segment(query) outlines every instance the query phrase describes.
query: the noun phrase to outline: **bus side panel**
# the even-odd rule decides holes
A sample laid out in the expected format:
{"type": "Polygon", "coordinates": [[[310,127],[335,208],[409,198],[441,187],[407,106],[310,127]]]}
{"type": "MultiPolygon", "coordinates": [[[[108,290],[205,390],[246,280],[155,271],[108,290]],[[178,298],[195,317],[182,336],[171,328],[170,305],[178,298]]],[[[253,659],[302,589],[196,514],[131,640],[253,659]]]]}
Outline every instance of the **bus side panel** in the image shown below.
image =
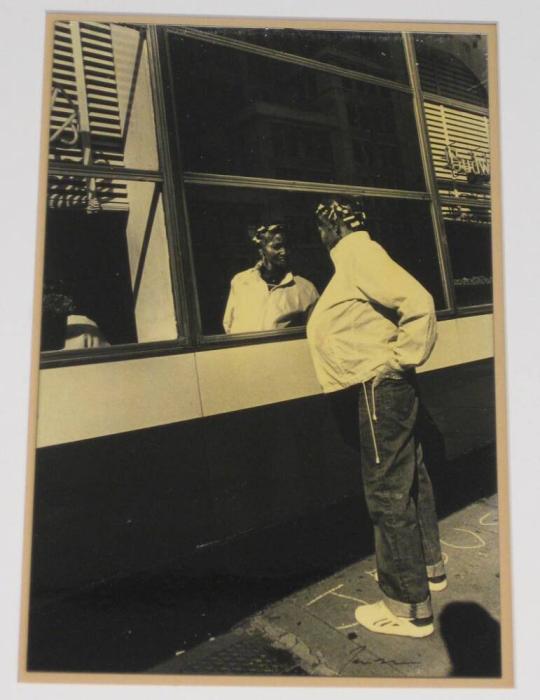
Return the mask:
{"type": "Polygon", "coordinates": [[[32,576],[33,592],[81,585],[150,568],[168,560],[179,560],[198,543],[214,539],[209,481],[204,450],[203,425],[197,420],[39,449],[36,466],[32,576]]]}
{"type": "MultiPolygon", "coordinates": [[[[210,553],[227,540],[244,533],[254,534],[277,523],[286,523],[349,497],[358,498],[363,513],[358,453],[354,446],[354,408],[356,397],[352,391],[339,396],[346,403],[347,427],[336,419],[331,397],[314,396],[153,428],[39,449],[36,475],[34,543],[32,568],[34,592],[60,589],[148,570],[168,563],[189,567],[193,552],[210,553]]],[[[438,491],[438,501],[444,508],[456,483],[453,460],[495,441],[492,361],[485,361],[419,375],[419,382],[431,420],[425,433],[431,469],[438,491]]],[[[473,492],[472,479],[489,489],[495,490],[494,463],[489,459],[484,466],[473,459],[468,461],[461,488],[465,499],[473,492]]]]}
{"type": "MultiPolygon", "coordinates": [[[[320,395],[251,409],[217,415],[205,420],[209,470],[214,498],[217,531],[225,538],[238,533],[261,529],[277,522],[292,520],[313,509],[319,509],[352,493],[361,494],[361,481],[358,452],[344,442],[329,399],[320,395]]],[[[356,403],[355,397],[350,395],[350,403],[353,411],[356,403]]]]}

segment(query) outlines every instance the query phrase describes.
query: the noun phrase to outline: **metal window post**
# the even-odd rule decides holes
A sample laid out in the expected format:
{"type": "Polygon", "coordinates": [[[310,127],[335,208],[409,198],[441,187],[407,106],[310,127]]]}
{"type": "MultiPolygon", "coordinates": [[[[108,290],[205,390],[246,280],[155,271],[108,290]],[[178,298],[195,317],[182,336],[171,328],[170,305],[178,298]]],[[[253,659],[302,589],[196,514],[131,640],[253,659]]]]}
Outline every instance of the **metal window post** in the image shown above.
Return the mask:
{"type": "Polygon", "coordinates": [[[193,263],[191,247],[188,239],[185,195],[182,177],[182,168],[176,148],[176,139],[174,134],[175,122],[172,113],[173,108],[170,81],[170,73],[165,42],[165,27],[148,24],[147,31],[149,67],[154,109],[160,166],[163,178],[163,205],[166,228],[169,245],[170,266],[179,335],[190,345],[194,344],[199,333],[200,317],[195,282],[193,278],[193,263]]]}
{"type": "Polygon", "coordinates": [[[454,312],[456,307],[453,283],[452,267],[449,252],[435,172],[432,159],[426,120],[424,110],[424,101],[416,59],[416,55],[413,36],[406,32],[402,33],[410,82],[413,92],[413,104],[422,161],[427,190],[431,198],[431,213],[435,235],[435,240],[443,286],[443,291],[448,309],[454,312]]]}

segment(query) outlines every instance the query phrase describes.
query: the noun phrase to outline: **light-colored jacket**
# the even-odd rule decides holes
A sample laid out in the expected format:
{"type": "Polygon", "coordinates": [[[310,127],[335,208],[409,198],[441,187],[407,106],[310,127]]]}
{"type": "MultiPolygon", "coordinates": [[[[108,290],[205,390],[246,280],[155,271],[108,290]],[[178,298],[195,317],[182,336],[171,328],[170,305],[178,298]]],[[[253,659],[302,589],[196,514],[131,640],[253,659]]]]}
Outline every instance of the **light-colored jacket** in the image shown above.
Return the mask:
{"type": "Polygon", "coordinates": [[[372,240],[366,231],[349,233],[339,241],[330,253],[335,267],[335,273],[319,300],[309,320],[307,334],[317,376],[324,392],[331,392],[367,381],[382,372],[400,372],[420,365],[428,359],[436,340],[436,319],[433,298],[423,286],[393,260],[379,244],[372,240]]]}
{"type": "Polygon", "coordinates": [[[237,333],[270,330],[305,324],[309,313],[318,298],[318,293],[314,285],[308,280],[289,271],[278,284],[269,286],[263,279],[259,271],[259,264],[254,267],[236,274],[233,278],[223,320],[225,333],[237,333]]]}

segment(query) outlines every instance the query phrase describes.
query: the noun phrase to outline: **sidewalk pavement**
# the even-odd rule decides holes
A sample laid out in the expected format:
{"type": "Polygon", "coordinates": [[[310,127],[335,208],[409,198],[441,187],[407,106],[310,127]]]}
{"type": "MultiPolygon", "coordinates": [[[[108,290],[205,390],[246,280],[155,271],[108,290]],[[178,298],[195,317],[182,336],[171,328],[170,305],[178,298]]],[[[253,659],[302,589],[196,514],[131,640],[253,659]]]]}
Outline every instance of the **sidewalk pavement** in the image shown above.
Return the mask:
{"type": "Polygon", "coordinates": [[[372,555],[322,580],[280,600],[244,620],[231,631],[187,651],[178,650],[174,658],[151,669],[150,673],[175,674],[307,675],[338,677],[382,677],[443,678],[451,676],[495,677],[500,675],[500,610],[497,502],[495,495],[477,501],[441,521],[440,530],[449,583],[445,591],[432,594],[436,632],[428,638],[414,639],[371,633],[355,622],[355,607],[381,599],[375,578],[375,561],[372,555]]]}

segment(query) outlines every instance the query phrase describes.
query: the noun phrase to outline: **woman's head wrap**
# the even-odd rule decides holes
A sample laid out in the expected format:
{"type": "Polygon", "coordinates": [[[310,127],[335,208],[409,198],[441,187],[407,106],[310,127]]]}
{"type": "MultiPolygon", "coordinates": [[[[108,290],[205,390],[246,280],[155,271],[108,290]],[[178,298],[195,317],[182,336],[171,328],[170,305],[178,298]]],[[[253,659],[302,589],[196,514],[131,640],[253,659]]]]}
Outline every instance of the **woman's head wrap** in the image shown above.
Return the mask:
{"type": "Polygon", "coordinates": [[[285,228],[283,224],[279,223],[273,223],[275,224],[263,225],[256,228],[251,235],[251,240],[257,245],[263,245],[269,237],[271,237],[277,234],[285,234],[285,228]]]}
{"type": "Polygon", "coordinates": [[[345,203],[341,203],[336,200],[332,200],[326,203],[320,203],[317,207],[315,212],[318,219],[325,223],[336,225],[343,224],[351,231],[362,230],[366,223],[367,218],[365,213],[362,209],[358,208],[354,210],[350,204],[345,203]]]}

